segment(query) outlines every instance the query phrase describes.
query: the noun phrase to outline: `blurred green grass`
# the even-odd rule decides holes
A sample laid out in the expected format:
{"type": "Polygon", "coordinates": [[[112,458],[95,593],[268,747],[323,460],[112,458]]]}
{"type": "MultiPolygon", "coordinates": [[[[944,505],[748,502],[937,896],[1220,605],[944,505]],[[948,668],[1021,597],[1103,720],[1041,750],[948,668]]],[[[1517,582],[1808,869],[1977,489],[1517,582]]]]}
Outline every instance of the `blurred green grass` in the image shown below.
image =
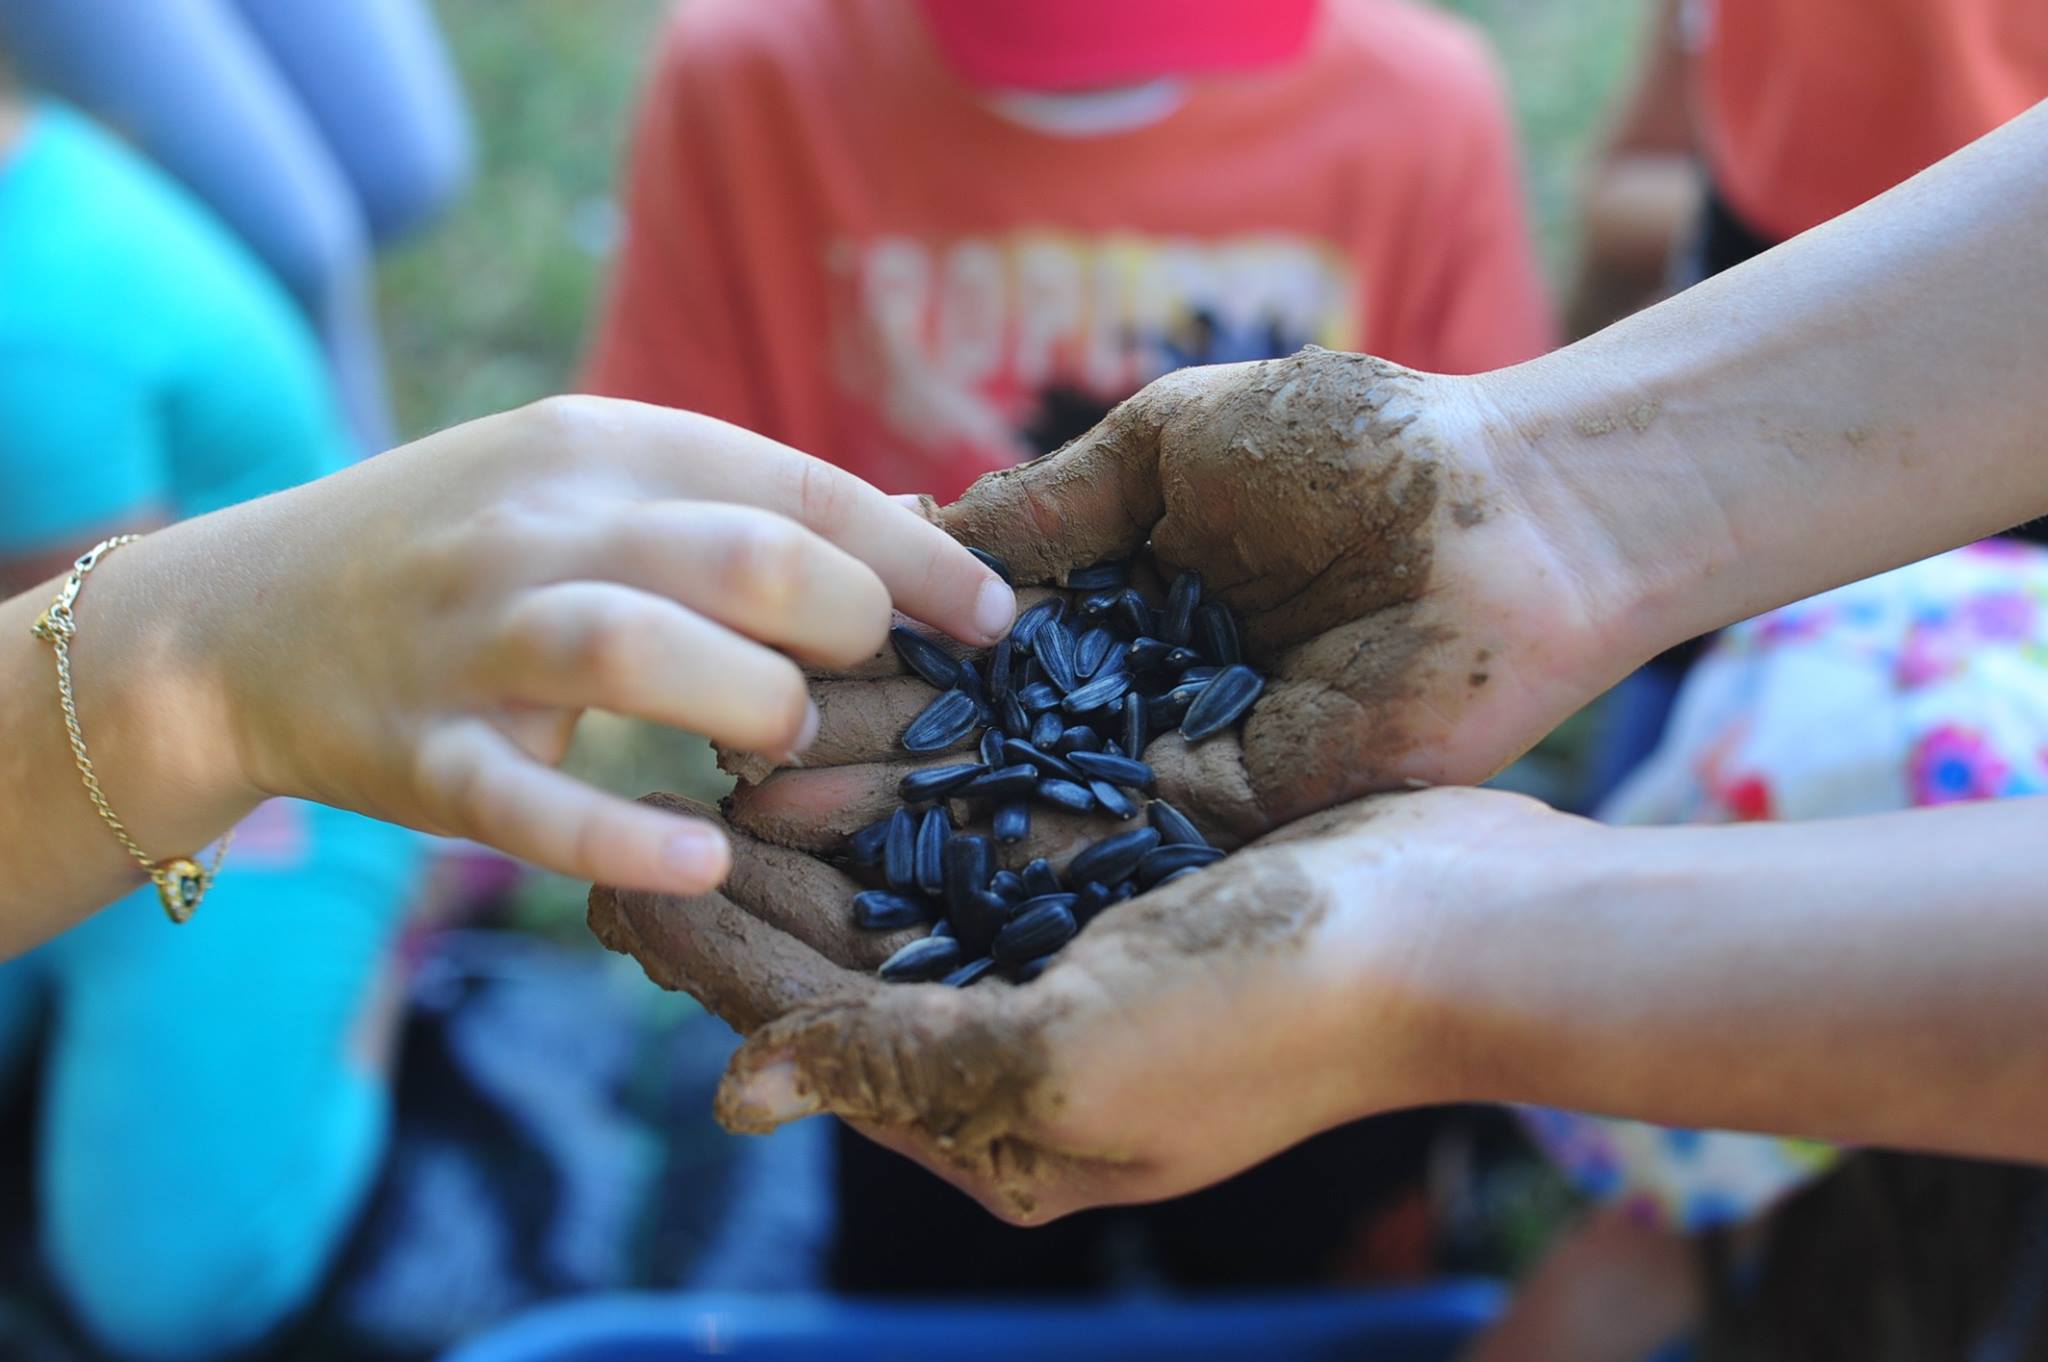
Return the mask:
{"type": "MultiPolygon", "coordinates": [[[[669,0],[439,0],[435,4],[471,101],[479,145],[479,175],[471,193],[446,221],[385,259],[379,281],[401,430],[412,437],[570,387],[617,227],[611,198],[637,88],[669,0]]],[[[1489,32],[1505,66],[1523,139],[1533,217],[1553,283],[1561,290],[1571,253],[1574,189],[1598,132],[1602,114],[1640,39],[1648,0],[1443,0],[1489,32]]],[[[596,716],[581,730],[570,768],[624,794],[660,787],[714,797],[723,785],[699,740],[596,716]]],[[[543,878],[526,891],[518,915],[530,925],[563,929],[580,919],[581,886],[543,878]]],[[[1548,795],[1583,726],[1562,732],[1518,782],[1548,795]]]]}

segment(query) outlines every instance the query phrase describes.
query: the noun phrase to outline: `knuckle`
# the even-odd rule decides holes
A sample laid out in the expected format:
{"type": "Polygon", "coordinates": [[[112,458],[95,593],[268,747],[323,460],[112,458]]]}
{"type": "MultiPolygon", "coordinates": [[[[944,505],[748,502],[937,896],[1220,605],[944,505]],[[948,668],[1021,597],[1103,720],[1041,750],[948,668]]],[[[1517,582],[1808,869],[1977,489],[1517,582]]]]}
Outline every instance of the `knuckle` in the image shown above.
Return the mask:
{"type": "Polygon", "coordinates": [[[573,660],[574,667],[603,696],[616,702],[640,689],[652,663],[651,646],[653,631],[641,611],[614,605],[595,612],[578,632],[573,660]]]}
{"type": "Polygon", "coordinates": [[[802,583],[807,552],[805,534],[797,524],[771,513],[738,517],[723,538],[716,572],[721,592],[757,617],[781,619],[793,609],[802,583]]]}
{"type": "Polygon", "coordinates": [[[800,519],[820,533],[829,535],[841,527],[851,508],[854,484],[848,476],[829,465],[814,459],[804,459],[799,466],[796,502],[800,519]]]}
{"type": "Polygon", "coordinates": [[[606,423],[611,404],[605,399],[579,394],[563,394],[544,397],[510,413],[521,436],[544,444],[577,447],[587,440],[595,430],[606,423]]]}

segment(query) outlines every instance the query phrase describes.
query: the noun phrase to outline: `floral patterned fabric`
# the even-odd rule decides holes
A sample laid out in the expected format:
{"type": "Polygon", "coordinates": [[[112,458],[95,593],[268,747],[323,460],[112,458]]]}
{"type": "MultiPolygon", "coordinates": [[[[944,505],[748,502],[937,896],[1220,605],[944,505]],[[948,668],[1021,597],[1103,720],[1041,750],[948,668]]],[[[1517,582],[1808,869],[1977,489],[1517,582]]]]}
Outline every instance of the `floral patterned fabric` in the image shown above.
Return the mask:
{"type": "MultiPolygon", "coordinates": [[[[1793,604],[1727,630],[1687,677],[1660,746],[1601,809],[1603,821],[1626,824],[1720,823],[1848,816],[1965,800],[2048,793],[2048,551],[1993,539],[1793,604]]],[[[1530,1133],[1589,1196],[1624,1201],[1647,1220],[1689,1232],[1751,1217],[1832,1163],[1833,1150],[1810,1142],[1740,1134],[1679,1130],[1553,1111],[1524,1111],[1530,1133]]]]}

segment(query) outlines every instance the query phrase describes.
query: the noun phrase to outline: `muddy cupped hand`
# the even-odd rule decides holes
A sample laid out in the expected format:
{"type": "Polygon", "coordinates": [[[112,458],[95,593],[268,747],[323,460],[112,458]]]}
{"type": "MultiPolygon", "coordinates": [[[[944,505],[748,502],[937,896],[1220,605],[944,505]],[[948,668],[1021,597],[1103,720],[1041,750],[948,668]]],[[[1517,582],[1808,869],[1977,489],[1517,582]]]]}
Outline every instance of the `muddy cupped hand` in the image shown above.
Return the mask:
{"type": "MultiPolygon", "coordinates": [[[[1171,732],[1146,749],[1163,794],[1228,844],[1358,794],[1424,784],[1477,782],[1495,773],[1606,684],[1593,607],[1565,549],[1570,530],[1530,515],[1523,491],[1536,472],[1488,413],[1479,381],[1418,373],[1367,356],[1309,349],[1286,359],[1177,371],[1139,391],[1087,435],[1052,456],[980,478],[957,503],[927,512],[964,542],[1003,558],[1021,585],[1061,585],[1074,568],[1149,551],[1164,578],[1189,569],[1240,617],[1247,659],[1271,679],[1242,729],[1191,746],[1171,732]]],[[[846,810],[879,808],[906,766],[896,737],[932,693],[913,677],[872,675],[816,685],[824,724],[805,765],[850,768],[782,773],[735,798],[734,819],[775,839],[822,850],[852,828],[846,810]]]]}
{"type": "Polygon", "coordinates": [[[610,948],[634,955],[658,984],[688,991],[745,1036],[717,1094],[718,1119],[735,1131],[760,1132],[817,1112],[837,1113],[870,1137],[923,1163],[1011,1221],[1034,1222],[1088,1206],[1158,1199],[1209,1184],[1329,1126],[1378,1110],[1449,1096],[1416,980],[1427,970],[1431,900],[1448,885],[1475,883],[1469,867],[1480,851],[1565,819],[1514,795],[1463,789],[1367,799],[1302,820],[1202,872],[1102,912],[1034,982],[1016,987],[994,976],[968,988],[879,982],[874,965],[923,929],[875,935],[851,927],[852,882],[824,861],[734,832],[735,870],[721,892],[692,898],[598,888],[591,895],[590,926],[610,948]]]}

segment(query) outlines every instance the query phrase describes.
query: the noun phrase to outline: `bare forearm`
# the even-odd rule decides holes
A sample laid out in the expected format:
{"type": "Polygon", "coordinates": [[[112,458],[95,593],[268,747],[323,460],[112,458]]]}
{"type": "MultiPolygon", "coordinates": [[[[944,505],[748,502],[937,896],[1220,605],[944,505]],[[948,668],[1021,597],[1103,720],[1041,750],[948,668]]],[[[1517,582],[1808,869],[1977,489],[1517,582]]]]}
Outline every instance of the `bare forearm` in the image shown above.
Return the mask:
{"type": "Polygon", "coordinates": [[[1589,518],[1599,528],[1612,577],[1633,583],[1635,598],[1616,604],[1617,627],[1639,654],[1835,585],[1991,534],[2048,510],[2048,387],[2038,375],[2048,338],[2048,105],[1861,209],[1551,357],[1481,380],[1505,427],[1555,479],[1533,489],[1539,516],[1589,518]]]}
{"type": "Polygon", "coordinates": [[[2048,838],[2048,799],[2024,799],[1835,822],[1676,829],[1587,829],[1517,863],[1496,894],[1463,895],[1446,906],[1430,952],[1430,987],[1458,1096],[1548,1104],[1690,1126],[1762,1130],[1992,1157],[2048,1159],[2048,838]]]}

